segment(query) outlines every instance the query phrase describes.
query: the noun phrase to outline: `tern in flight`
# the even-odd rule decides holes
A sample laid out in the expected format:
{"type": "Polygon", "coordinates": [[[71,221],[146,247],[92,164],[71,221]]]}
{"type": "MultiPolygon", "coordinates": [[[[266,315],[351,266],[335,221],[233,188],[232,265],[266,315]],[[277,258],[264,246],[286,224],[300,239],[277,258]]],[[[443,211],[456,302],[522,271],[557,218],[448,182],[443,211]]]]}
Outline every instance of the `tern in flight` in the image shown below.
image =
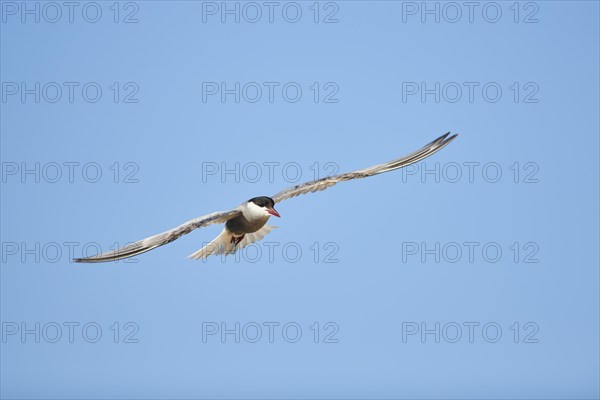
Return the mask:
{"type": "Polygon", "coordinates": [[[343,181],[364,178],[401,168],[422,160],[437,152],[458,136],[447,133],[417,151],[398,159],[361,170],[323,178],[290,187],[270,197],[265,196],[255,197],[228,211],[219,211],[193,219],[168,231],[149,237],[116,250],[103,253],[90,257],[73,259],[74,261],[92,263],[113,261],[138,255],[169,243],[194,230],[212,224],[226,224],[223,230],[211,243],[189,256],[198,260],[213,255],[223,254],[228,255],[252,243],[260,240],[275,227],[266,224],[271,216],[281,217],[279,213],[275,210],[274,205],[282,201],[299,195],[323,190],[343,181]]]}

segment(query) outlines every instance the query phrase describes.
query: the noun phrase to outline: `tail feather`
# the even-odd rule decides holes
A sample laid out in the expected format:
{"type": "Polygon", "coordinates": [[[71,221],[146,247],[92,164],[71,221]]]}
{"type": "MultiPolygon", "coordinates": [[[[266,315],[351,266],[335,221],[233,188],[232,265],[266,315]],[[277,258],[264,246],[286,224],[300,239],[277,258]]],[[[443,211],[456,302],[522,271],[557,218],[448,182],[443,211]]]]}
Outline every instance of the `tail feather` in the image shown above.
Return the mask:
{"type": "Polygon", "coordinates": [[[225,229],[214,239],[204,247],[189,256],[189,258],[196,259],[204,259],[211,255],[227,255],[235,253],[239,249],[243,248],[252,243],[260,240],[273,229],[277,227],[266,225],[259,230],[253,233],[246,234],[241,241],[237,241],[237,245],[235,239],[240,237],[235,235],[231,232],[225,229]]]}
{"type": "Polygon", "coordinates": [[[236,247],[239,249],[243,248],[253,243],[261,240],[271,231],[277,227],[274,226],[264,225],[261,229],[253,233],[247,234],[244,237],[236,247]]]}

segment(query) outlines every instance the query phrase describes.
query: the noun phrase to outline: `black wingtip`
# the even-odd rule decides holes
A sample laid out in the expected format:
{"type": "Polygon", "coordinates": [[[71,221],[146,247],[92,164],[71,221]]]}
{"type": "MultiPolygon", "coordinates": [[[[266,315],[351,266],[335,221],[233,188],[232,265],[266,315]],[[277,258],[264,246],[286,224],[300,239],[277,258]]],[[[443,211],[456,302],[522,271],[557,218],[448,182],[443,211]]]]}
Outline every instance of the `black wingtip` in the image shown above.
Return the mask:
{"type": "Polygon", "coordinates": [[[431,145],[435,145],[444,142],[450,133],[451,132],[448,132],[443,135],[437,138],[433,141],[429,144],[431,145]]]}
{"type": "Polygon", "coordinates": [[[458,135],[459,134],[453,134],[452,136],[448,137],[451,133],[452,132],[447,132],[447,133],[441,136],[440,138],[436,139],[435,143],[445,143],[443,144],[449,143],[455,139],[458,135]]]}

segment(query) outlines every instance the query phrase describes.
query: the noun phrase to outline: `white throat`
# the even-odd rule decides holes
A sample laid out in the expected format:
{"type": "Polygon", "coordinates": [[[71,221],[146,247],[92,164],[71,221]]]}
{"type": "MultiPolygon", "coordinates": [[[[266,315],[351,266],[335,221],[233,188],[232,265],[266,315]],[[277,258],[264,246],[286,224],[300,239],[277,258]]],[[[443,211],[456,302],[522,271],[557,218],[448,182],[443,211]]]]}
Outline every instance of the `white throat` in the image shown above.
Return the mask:
{"type": "Polygon", "coordinates": [[[271,216],[266,209],[257,205],[252,202],[248,202],[242,206],[242,212],[245,218],[249,221],[266,220],[271,216]]]}

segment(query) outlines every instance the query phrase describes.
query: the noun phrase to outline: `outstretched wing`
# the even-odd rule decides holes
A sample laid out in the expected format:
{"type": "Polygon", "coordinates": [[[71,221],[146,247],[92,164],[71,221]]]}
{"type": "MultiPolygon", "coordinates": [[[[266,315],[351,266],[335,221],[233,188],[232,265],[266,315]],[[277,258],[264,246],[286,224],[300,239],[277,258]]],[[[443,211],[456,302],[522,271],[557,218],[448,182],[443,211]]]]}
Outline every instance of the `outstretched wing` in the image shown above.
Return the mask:
{"type": "Polygon", "coordinates": [[[169,243],[190,232],[195,229],[203,227],[212,224],[222,223],[241,214],[241,211],[234,209],[235,210],[217,212],[193,219],[168,231],[152,236],[128,245],[122,248],[86,258],[77,258],[73,260],[76,262],[82,262],[93,263],[113,261],[134,256],[146,252],[155,248],[169,243]]]}
{"type": "Polygon", "coordinates": [[[419,161],[435,153],[447,145],[459,135],[456,134],[449,137],[449,132],[414,152],[401,158],[394,160],[368,168],[352,172],[324,178],[297,185],[283,190],[272,197],[275,203],[303,194],[324,190],[340,182],[355,179],[363,178],[398,169],[419,161]]]}

